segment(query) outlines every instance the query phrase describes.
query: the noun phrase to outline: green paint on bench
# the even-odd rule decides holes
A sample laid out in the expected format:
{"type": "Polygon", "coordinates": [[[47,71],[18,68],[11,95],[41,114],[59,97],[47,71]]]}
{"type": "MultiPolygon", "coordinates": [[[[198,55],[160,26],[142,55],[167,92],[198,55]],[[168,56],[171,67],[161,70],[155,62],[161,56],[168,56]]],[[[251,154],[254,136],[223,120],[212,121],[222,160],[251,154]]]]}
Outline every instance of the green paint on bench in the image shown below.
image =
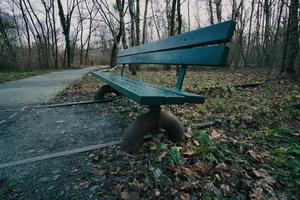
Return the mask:
{"type": "Polygon", "coordinates": [[[197,104],[204,103],[204,97],[202,96],[181,91],[182,85],[184,81],[187,65],[206,66],[224,66],[227,58],[229,48],[224,43],[231,41],[235,27],[235,22],[231,21],[221,23],[185,33],[162,40],[138,46],[123,50],[118,54],[117,63],[123,65],[121,76],[115,75],[111,73],[95,72],[92,74],[96,77],[101,79],[106,83],[124,95],[138,103],[144,105],[153,105],[174,104],[193,103],[197,104]],[[122,76],[125,64],[162,64],[181,65],[180,73],[176,82],[176,88],[170,88],[163,86],[143,82],[136,80],[132,80],[122,76]]]}
{"type": "MultiPolygon", "coordinates": [[[[194,94],[192,93],[181,91],[177,89],[171,88],[165,86],[159,85],[148,83],[146,84],[152,87],[159,88],[157,89],[168,91],[177,94],[185,96],[185,102],[188,103],[197,104],[204,103],[204,101],[205,101],[203,96],[194,94]]],[[[137,84],[142,81],[137,80],[129,79],[125,77],[121,77],[125,80],[127,80],[129,81],[137,84]]]]}
{"type": "Polygon", "coordinates": [[[224,65],[225,63],[228,52],[228,47],[221,45],[223,46],[218,46],[198,48],[183,49],[157,52],[141,54],[134,55],[121,57],[118,57],[118,64],[171,64],[175,65],[179,64],[188,65],[213,66],[217,66],[224,65]]]}
{"type": "Polygon", "coordinates": [[[123,77],[110,73],[97,72],[93,72],[93,75],[98,78],[99,78],[129,98],[142,105],[152,105],[175,104],[182,104],[187,102],[190,103],[203,103],[204,101],[203,96],[191,94],[192,93],[183,92],[169,88],[147,83],[142,81],[134,80],[123,77]]]}
{"type": "Polygon", "coordinates": [[[232,21],[225,22],[188,32],[165,39],[134,47],[122,50],[118,55],[119,57],[137,54],[147,53],[152,52],[169,50],[173,49],[192,48],[190,47],[202,46],[225,43],[231,41],[235,27],[235,23],[236,22],[232,21]]]}

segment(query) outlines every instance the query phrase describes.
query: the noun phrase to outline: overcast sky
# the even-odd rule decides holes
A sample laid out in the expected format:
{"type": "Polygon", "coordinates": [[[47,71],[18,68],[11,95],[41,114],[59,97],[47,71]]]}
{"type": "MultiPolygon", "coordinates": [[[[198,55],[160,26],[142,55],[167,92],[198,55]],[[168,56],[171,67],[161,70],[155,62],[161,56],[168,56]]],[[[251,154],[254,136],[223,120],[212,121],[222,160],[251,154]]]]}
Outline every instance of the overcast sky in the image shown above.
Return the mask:
{"type": "MultiPolygon", "coordinates": [[[[188,14],[188,1],[189,3],[191,24],[191,30],[196,29],[199,25],[202,27],[209,25],[209,21],[207,7],[207,0],[181,0],[182,4],[181,8],[182,12],[183,21],[187,24],[188,14]]],[[[224,21],[228,20],[231,12],[231,7],[230,0],[223,0],[222,13],[223,22],[224,21]]],[[[29,0],[37,11],[38,15],[43,16],[45,12],[40,0],[29,0]]],[[[165,0],[148,0],[153,2],[154,8],[160,10],[165,10],[165,0]]],[[[11,10],[7,2],[10,2],[12,0],[0,0],[0,8],[1,10],[9,13],[11,10]]],[[[77,10],[76,8],[73,16],[72,21],[73,26],[71,30],[71,35],[74,34],[74,30],[77,26],[78,22],[77,14],[77,10]]],[[[141,10],[140,13],[140,17],[143,21],[143,19],[145,0],[140,0],[140,6],[141,10]]],[[[64,7],[65,13],[67,9],[67,3],[73,0],[61,0],[64,7]]],[[[58,26],[60,28],[60,24],[57,9],[57,0],[55,0],[56,6],[56,13],[57,17],[56,18],[58,26]]],[[[148,10],[148,17],[152,17],[151,4],[149,1],[148,10]]],[[[107,0],[111,6],[115,4],[115,0],[107,0]]],[[[245,0],[246,9],[250,9],[246,6],[250,4],[250,0],[245,0]]],[[[130,19],[128,13],[125,19],[128,23],[130,19]]],[[[157,38],[156,31],[153,31],[154,36],[154,40],[157,38]]],[[[87,35],[87,31],[85,31],[83,35],[87,35]]],[[[87,28],[88,23],[84,24],[87,28]]],[[[237,0],[238,4],[240,0],[237,0]]],[[[98,19],[100,16],[98,14],[98,19]]],[[[141,22],[142,27],[143,22],[141,22]]]]}

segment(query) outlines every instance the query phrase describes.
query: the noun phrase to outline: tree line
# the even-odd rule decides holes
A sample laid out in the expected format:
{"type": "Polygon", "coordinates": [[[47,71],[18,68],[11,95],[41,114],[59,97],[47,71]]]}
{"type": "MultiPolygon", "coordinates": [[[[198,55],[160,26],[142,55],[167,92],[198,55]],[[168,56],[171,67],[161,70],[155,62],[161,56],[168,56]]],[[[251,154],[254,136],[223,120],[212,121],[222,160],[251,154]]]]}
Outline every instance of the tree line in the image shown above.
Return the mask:
{"type": "MultiPolygon", "coordinates": [[[[81,65],[104,64],[116,65],[116,57],[119,50],[172,36],[198,28],[232,19],[237,23],[228,63],[231,68],[252,67],[261,67],[270,68],[277,72],[294,74],[300,73],[299,44],[299,0],[166,0],[160,1],[148,0],[20,0],[2,0],[0,4],[0,70],[37,69],[49,69],[68,68],[81,65]]],[[[131,71],[135,72],[137,66],[131,66],[131,71]]]]}

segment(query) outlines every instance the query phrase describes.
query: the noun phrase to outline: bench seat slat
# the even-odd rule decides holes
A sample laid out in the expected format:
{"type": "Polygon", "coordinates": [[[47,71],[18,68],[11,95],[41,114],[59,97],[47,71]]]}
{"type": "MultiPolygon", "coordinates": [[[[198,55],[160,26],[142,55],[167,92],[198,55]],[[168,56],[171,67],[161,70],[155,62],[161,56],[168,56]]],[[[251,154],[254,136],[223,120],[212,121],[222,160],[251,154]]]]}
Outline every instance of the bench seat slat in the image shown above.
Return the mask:
{"type": "MultiPolygon", "coordinates": [[[[152,84],[150,83],[145,83],[148,85],[152,87],[155,87],[159,89],[164,90],[185,96],[185,101],[186,103],[190,103],[201,104],[205,102],[205,100],[204,96],[198,95],[192,93],[176,90],[178,89],[170,88],[165,86],[152,84]]],[[[127,77],[122,77],[122,78],[135,83],[139,82],[141,81],[125,78],[127,77]]]]}
{"type": "MultiPolygon", "coordinates": [[[[133,80],[110,73],[97,72],[93,72],[93,75],[101,79],[106,83],[110,85],[117,90],[141,105],[151,105],[174,104],[182,104],[186,102],[191,102],[190,98],[188,97],[187,93],[182,93],[179,91],[173,91],[173,89],[168,90],[165,88],[159,88],[160,86],[154,86],[154,84],[149,84],[141,81],[133,80]]],[[[198,103],[203,102],[203,97],[201,96],[196,97],[192,93],[191,98],[193,102],[198,103]]]]}
{"type": "Polygon", "coordinates": [[[228,52],[228,47],[223,45],[221,46],[215,46],[200,48],[183,49],[151,53],[141,54],[122,57],[118,57],[118,64],[170,64],[177,65],[175,64],[192,65],[216,66],[221,66],[225,64],[226,59],[228,52]]]}
{"type": "Polygon", "coordinates": [[[175,49],[188,48],[192,47],[209,45],[229,42],[231,39],[234,31],[235,25],[235,21],[228,21],[214,25],[185,33],[154,42],[149,43],[147,44],[141,45],[120,51],[119,55],[120,57],[125,56],[137,54],[168,50],[175,49]]]}
{"type": "Polygon", "coordinates": [[[110,85],[124,95],[128,97],[138,103],[142,105],[151,105],[174,104],[180,104],[184,103],[184,96],[171,93],[166,91],[162,91],[156,88],[148,86],[142,82],[138,84],[133,84],[125,80],[123,80],[121,76],[116,75],[109,73],[94,72],[94,76],[95,75],[101,79],[106,83],[110,85]]]}

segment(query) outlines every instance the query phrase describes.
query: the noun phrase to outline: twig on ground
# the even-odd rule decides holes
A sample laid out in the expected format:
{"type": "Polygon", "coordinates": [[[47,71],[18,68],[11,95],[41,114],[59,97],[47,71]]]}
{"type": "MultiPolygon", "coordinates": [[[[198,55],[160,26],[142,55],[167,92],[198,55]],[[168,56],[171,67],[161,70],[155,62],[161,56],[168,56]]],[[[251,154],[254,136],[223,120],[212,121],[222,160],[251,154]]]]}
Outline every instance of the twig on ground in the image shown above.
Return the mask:
{"type": "Polygon", "coordinates": [[[211,127],[215,125],[216,123],[212,121],[206,121],[208,122],[204,122],[197,124],[194,125],[194,128],[199,129],[211,127]]]}

